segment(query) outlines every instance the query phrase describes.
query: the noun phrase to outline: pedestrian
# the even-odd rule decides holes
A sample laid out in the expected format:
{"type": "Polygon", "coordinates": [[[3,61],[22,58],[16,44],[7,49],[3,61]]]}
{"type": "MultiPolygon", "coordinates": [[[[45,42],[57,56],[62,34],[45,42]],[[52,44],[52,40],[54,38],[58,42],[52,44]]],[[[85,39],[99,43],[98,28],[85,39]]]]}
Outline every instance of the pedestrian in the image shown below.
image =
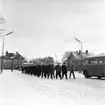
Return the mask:
{"type": "Polygon", "coordinates": [[[72,74],[74,79],[75,79],[75,73],[74,75],[75,66],[73,62],[72,61],[71,68],[69,78],[71,78],[71,74],[72,74]]]}
{"type": "Polygon", "coordinates": [[[67,74],[67,67],[65,63],[63,63],[62,68],[62,80],[64,77],[64,75],[66,79],[68,79],[67,74]]]}
{"type": "Polygon", "coordinates": [[[56,73],[56,80],[58,77],[58,75],[60,79],[62,79],[61,74],[61,67],[59,62],[55,67],[56,73]]]}
{"type": "Polygon", "coordinates": [[[55,77],[54,72],[55,68],[54,70],[54,64],[51,64],[51,79],[53,79],[55,77]]]}

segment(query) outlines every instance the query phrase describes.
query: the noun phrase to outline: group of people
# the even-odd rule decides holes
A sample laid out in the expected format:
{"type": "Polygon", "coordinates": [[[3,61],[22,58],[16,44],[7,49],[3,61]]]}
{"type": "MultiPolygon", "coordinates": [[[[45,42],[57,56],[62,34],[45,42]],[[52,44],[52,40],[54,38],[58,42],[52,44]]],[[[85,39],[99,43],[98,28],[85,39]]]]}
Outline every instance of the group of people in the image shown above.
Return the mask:
{"type": "Polygon", "coordinates": [[[43,78],[48,78],[49,80],[49,78],[53,79],[54,78],[59,79],[57,78],[62,79],[65,77],[66,79],[71,78],[71,74],[72,74],[74,79],[75,79],[75,73],[74,75],[75,66],[73,62],[72,61],[71,68],[72,69],[68,70],[67,66],[66,65],[64,62],[62,65],[59,63],[56,65],[52,64],[42,65],[36,65],[26,66],[22,66],[21,69],[22,73],[33,75],[43,78]],[[69,78],[68,75],[68,71],[69,71],[71,72],[69,74],[69,78]]]}

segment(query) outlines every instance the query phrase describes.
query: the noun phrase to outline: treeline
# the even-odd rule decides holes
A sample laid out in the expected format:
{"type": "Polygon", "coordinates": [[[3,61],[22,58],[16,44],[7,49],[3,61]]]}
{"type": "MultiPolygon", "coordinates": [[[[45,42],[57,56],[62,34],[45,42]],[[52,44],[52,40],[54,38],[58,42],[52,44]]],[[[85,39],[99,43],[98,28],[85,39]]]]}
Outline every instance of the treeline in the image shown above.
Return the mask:
{"type": "Polygon", "coordinates": [[[50,64],[54,64],[54,58],[52,57],[47,57],[43,58],[32,58],[34,59],[30,60],[30,63],[34,63],[36,65],[42,65],[42,64],[46,65],[50,64]]]}

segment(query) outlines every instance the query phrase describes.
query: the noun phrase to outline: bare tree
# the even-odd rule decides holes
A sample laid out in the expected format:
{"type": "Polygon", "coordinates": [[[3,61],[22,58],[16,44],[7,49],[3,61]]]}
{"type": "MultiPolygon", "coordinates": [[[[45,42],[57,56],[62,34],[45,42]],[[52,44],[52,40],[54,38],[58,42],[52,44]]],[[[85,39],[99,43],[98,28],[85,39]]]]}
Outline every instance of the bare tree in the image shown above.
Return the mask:
{"type": "Polygon", "coordinates": [[[66,51],[63,56],[62,61],[63,63],[66,59],[67,61],[68,56],[69,57],[71,53],[71,51],[66,51]]]}

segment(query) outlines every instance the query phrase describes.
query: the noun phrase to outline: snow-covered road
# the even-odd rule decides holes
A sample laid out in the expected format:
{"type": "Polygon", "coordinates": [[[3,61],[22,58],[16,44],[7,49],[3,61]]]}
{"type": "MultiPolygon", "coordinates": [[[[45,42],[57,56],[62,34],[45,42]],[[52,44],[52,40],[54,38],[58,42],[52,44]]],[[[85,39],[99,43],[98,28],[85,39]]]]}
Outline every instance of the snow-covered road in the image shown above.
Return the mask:
{"type": "Polygon", "coordinates": [[[44,79],[33,76],[22,74],[18,71],[10,72],[12,71],[4,71],[0,76],[0,105],[40,105],[93,105],[91,104],[98,105],[105,105],[105,80],[91,79],[85,79],[83,76],[76,74],[77,78],[75,79],[71,79],[65,80],[67,79],[60,80],[52,79],[54,80],[48,79],[44,79]]]}

